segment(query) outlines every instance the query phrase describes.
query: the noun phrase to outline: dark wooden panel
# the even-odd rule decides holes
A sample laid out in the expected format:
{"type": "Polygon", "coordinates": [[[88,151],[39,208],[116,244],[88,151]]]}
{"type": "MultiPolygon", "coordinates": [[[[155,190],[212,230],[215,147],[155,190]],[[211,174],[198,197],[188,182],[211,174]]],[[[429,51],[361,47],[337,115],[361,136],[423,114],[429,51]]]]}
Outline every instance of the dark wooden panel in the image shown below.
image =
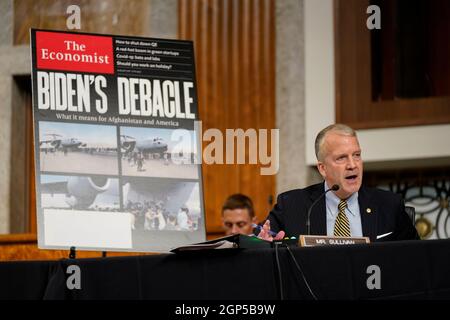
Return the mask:
{"type": "MultiPolygon", "coordinates": [[[[241,128],[270,129],[275,128],[275,21],[273,0],[179,0],[179,38],[194,40],[196,59],[200,119],[203,123],[203,129],[218,128],[225,134],[225,129],[241,128]]],[[[254,201],[258,218],[262,220],[270,209],[267,198],[275,194],[275,176],[260,176],[260,165],[222,165],[218,164],[208,165],[203,164],[203,174],[207,227],[209,231],[221,231],[221,206],[226,197],[232,193],[241,192],[250,196],[254,201]]]]}
{"type": "MultiPolygon", "coordinates": [[[[392,89],[382,89],[387,94],[382,98],[391,98],[387,100],[374,100],[372,93],[372,64],[370,30],[366,28],[367,10],[370,0],[335,0],[335,46],[336,54],[335,58],[336,72],[336,122],[344,122],[357,129],[406,126],[450,123],[450,97],[446,93],[447,83],[444,78],[448,76],[448,61],[444,59],[443,69],[439,69],[435,62],[430,69],[435,73],[441,72],[440,85],[435,85],[436,91],[445,95],[432,97],[408,99],[392,97],[392,89]]],[[[441,13],[435,24],[445,21],[441,13]]],[[[439,44],[445,51],[449,44],[439,44]]],[[[430,43],[436,42],[430,35],[430,43]]],[[[432,56],[440,56],[433,51],[432,56]]],[[[384,68],[393,68],[387,64],[384,68]]],[[[382,50],[389,52],[389,47],[382,50]]],[[[386,81],[394,81],[394,79],[386,79],[386,81]]],[[[448,32],[446,28],[443,33],[448,32]]],[[[389,85],[385,81],[384,85],[389,85]]]]}
{"type": "Polygon", "coordinates": [[[13,77],[12,101],[11,130],[11,147],[9,151],[10,155],[9,159],[10,163],[9,178],[9,229],[11,233],[18,233],[27,232],[28,218],[28,188],[29,182],[27,172],[27,156],[28,150],[33,146],[27,144],[29,135],[28,128],[27,115],[31,113],[31,80],[26,77],[13,77]]]}
{"type": "Polygon", "coordinates": [[[27,193],[28,202],[27,200],[29,217],[28,222],[28,232],[36,234],[37,232],[37,223],[36,200],[36,192],[35,169],[34,155],[33,128],[32,105],[30,96],[28,103],[29,107],[27,110],[27,120],[26,118],[27,126],[27,158],[26,157],[27,165],[27,174],[29,183],[27,193]]]}

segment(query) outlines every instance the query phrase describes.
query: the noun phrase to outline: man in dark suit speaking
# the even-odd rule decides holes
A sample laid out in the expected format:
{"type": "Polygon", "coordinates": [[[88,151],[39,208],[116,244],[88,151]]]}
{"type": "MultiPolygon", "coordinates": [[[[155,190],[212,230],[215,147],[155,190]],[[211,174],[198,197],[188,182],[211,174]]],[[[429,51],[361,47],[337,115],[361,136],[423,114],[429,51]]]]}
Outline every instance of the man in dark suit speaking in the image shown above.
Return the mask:
{"type": "Polygon", "coordinates": [[[400,195],[385,191],[362,186],[363,166],[360,147],[355,130],[343,124],[335,124],[327,127],[318,134],[315,141],[315,149],[317,160],[317,167],[325,182],[302,189],[293,190],[279,194],[276,204],[270,213],[258,237],[268,240],[281,239],[286,236],[295,236],[308,234],[308,228],[311,235],[319,235],[357,237],[365,236],[370,238],[371,242],[377,241],[419,239],[417,232],[405,210],[404,202],[400,195]],[[273,238],[274,231],[278,232],[273,238]],[[310,210],[310,219],[307,218],[310,210]],[[310,222],[310,228],[306,225],[310,222]]]}

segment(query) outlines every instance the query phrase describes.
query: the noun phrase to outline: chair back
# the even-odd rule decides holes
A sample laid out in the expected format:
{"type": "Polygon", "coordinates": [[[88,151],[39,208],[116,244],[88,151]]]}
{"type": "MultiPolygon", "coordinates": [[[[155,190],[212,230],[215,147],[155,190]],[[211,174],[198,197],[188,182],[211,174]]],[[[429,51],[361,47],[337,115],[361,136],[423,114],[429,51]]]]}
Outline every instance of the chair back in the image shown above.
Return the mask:
{"type": "Polygon", "coordinates": [[[411,206],[405,206],[405,210],[408,215],[410,218],[413,224],[414,227],[415,225],[415,208],[411,206]]]}

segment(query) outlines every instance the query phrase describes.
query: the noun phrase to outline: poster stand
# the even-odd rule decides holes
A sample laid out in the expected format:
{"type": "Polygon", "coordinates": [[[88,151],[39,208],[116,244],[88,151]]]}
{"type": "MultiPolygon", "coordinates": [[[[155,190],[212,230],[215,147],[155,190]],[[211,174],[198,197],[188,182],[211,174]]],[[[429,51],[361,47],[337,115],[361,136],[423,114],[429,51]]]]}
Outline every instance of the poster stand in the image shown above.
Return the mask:
{"type": "Polygon", "coordinates": [[[71,245],[69,255],[69,259],[76,259],[76,247],[72,246],[71,245]]]}

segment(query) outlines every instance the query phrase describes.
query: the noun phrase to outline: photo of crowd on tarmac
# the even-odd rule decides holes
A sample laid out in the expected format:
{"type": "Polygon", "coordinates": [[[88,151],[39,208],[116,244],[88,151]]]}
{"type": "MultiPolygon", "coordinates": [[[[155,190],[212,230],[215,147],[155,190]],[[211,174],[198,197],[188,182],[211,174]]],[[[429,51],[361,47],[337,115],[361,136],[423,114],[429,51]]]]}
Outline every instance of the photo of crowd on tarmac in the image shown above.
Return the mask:
{"type": "Polygon", "coordinates": [[[165,177],[170,178],[193,179],[198,179],[199,175],[198,170],[198,165],[195,164],[196,156],[194,142],[194,131],[183,130],[186,138],[174,141],[173,133],[174,129],[147,128],[137,127],[120,127],[121,160],[122,174],[128,176],[165,177]]]}

